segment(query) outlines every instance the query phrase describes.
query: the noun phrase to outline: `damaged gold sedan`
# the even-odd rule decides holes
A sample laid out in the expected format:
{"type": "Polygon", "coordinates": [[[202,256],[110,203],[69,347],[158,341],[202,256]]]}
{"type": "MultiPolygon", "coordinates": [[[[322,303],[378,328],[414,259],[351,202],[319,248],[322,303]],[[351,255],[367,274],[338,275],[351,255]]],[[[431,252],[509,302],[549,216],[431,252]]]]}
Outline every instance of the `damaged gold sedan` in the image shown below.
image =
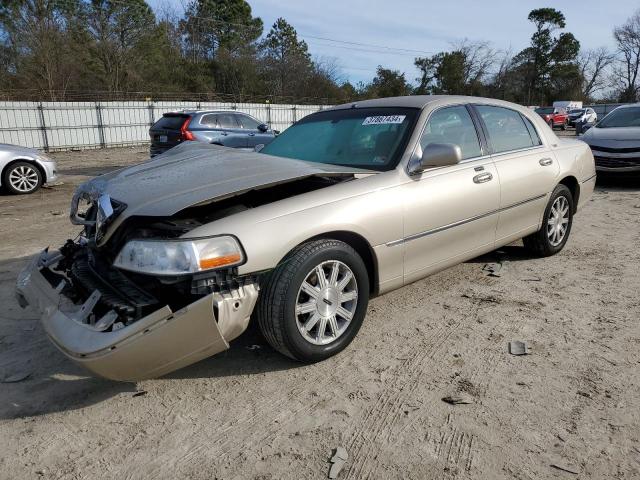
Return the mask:
{"type": "Polygon", "coordinates": [[[44,251],[33,259],[17,279],[17,296],[22,306],[30,305],[40,310],[46,334],[65,355],[98,375],[117,380],[134,380],[160,376],[227,349],[255,317],[267,341],[280,352],[298,361],[315,362],[340,352],[353,340],[363,321],[370,296],[382,294],[521,238],[532,252],[545,257],[561,251],[568,239],[574,215],[590,197],[595,181],[593,158],[586,144],[573,140],[559,140],[537,115],[525,108],[501,101],[467,97],[413,97],[365,101],[336,107],[305,117],[259,152],[245,152],[189,141],[147,162],[93,179],[79,187],[71,203],[71,221],[83,228],[79,236],[56,251],[44,251]]]}

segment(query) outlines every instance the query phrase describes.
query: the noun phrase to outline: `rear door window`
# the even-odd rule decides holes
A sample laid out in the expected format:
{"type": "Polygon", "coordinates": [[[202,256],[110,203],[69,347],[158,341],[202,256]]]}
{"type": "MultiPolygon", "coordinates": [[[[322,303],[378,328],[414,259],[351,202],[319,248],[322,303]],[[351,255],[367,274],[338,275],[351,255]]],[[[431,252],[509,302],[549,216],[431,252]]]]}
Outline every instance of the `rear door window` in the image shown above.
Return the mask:
{"type": "Polygon", "coordinates": [[[235,129],[240,127],[236,119],[236,115],[223,113],[217,115],[219,127],[225,129],[235,129]]]}
{"type": "Polygon", "coordinates": [[[523,116],[522,117],[529,132],[534,146],[541,145],[542,145],[542,142],[539,135],[538,135],[537,131],[532,123],[527,117],[523,116]]]}
{"type": "Polygon", "coordinates": [[[477,105],[476,108],[486,127],[490,143],[492,145],[494,153],[500,153],[533,147],[534,143],[530,133],[521,114],[517,111],[502,107],[483,105],[477,105]]]}

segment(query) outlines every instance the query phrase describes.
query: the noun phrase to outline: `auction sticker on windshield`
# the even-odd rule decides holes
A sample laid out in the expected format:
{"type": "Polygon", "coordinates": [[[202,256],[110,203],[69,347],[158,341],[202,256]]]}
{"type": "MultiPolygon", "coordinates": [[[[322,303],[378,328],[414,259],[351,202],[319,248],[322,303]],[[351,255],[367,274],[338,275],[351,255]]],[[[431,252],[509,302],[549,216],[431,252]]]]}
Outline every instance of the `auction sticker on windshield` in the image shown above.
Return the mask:
{"type": "Polygon", "coordinates": [[[394,124],[401,124],[407,116],[405,115],[390,115],[386,116],[374,116],[366,117],[361,125],[371,125],[394,124]]]}

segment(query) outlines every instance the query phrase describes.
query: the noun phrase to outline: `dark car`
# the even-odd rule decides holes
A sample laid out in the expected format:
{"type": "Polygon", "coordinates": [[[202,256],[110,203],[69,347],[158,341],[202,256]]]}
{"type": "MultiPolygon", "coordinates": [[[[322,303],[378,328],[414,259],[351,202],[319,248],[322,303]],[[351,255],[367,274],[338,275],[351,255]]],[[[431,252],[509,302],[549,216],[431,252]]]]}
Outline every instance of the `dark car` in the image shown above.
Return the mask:
{"type": "Polygon", "coordinates": [[[235,148],[252,149],[258,145],[270,143],[275,136],[276,132],[270,129],[268,125],[244,113],[233,111],[182,111],[178,112],[165,113],[149,130],[151,143],[150,152],[152,157],[162,153],[185,141],[198,141],[235,148]]]}
{"type": "Polygon", "coordinates": [[[594,156],[597,171],[611,173],[640,174],[640,104],[631,104],[616,108],[593,127],[585,126],[587,132],[579,137],[590,146],[594,156]]]}

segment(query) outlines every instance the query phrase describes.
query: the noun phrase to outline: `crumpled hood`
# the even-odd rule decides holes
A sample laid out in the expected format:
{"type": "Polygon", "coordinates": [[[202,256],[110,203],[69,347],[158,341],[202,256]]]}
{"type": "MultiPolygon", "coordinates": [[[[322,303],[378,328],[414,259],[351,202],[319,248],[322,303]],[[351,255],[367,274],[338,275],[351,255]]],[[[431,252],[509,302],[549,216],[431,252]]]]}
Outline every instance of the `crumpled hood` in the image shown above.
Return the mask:
{"type": "Polygon", "coordinates": [[[580,138],[584,141],[591,145],[605,146],[611,148],[627,148],[640,147],[640,127],[605,128],[592,127],[580,138]]]}
{"type": "Polygon", "coordinates": [[[186,208],[238,195],[253,189],[258,189],[312,176],[349,176],[355,174],[371,174],[376,172],[368,170],[316,163],[271,156],[254,152],[249,152],[197,142],[186,142],[144,163],[112,172],[95,178],[79,186],[77,191],[86,193],[93,200],[106,193],[112,199],[127,205],[116,224],[131,216],[170,216],[186,208]]]}

